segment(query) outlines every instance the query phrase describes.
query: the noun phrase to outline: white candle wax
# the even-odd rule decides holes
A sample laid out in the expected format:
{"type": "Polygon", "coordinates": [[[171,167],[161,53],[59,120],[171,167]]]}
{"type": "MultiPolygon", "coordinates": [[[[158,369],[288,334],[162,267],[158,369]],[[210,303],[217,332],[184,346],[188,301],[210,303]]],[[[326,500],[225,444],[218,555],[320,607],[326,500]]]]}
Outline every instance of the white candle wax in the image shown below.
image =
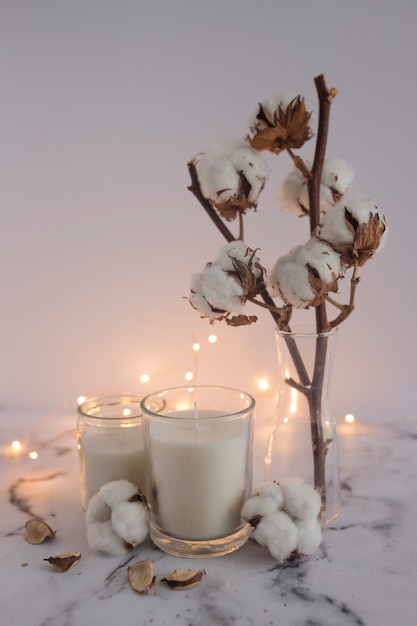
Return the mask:
{"type": "Polygon", "coordinates": [[[98,490],[102,485],[114,480],[125,479],[137,486],[144,494],[146,485],[145,476],[145,459],[142,436],[138,436],[138,428],[134,429],[133,437],[129,435],[130,428],[123,428],[120,432],[113,430],[106,432],[89,432],[79,443],[80,467],[80,476],[83,507],[86,508],[88,501],[98,490]]]}
{"type": "Polygon", "coordinates": [[[150,429],[150,454],[152,461],[152,477],[155,514],[161,527],[165,532],[177,537],[192,540],[203,540],[226,536],[234,532],[241,522],[240,511],[244,500],[248,439],[247,422],[243,420],[222,421],[218,420],[206,420],[202,418],[222,415],[217,411],[199,410],[198,414],[201,419],[192,419],[194,411],[184,411],[170,414],[174,417],[185,417],[183,424],[177,419],[173,425],[166,422],[154,422],[150,429]]]}

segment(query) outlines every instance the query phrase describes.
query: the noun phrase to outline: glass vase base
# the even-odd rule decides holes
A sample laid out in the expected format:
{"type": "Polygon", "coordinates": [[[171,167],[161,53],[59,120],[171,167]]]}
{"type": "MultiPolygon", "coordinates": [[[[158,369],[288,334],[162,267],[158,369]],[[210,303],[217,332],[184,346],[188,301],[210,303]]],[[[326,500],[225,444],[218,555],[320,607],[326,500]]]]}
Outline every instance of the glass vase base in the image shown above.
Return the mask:
{"type": "Polygon", "coordinates": [[[170,536],[154,523],[150,521],[150,537],[152,541],[158,548],[171,555],[189,558],[207,558],[226,555],[239,549],[246,543],[251,533],[252,529],[249,523],[242,524],[233,534],[220,538],[201,540],[188,540],[170,536]]]}

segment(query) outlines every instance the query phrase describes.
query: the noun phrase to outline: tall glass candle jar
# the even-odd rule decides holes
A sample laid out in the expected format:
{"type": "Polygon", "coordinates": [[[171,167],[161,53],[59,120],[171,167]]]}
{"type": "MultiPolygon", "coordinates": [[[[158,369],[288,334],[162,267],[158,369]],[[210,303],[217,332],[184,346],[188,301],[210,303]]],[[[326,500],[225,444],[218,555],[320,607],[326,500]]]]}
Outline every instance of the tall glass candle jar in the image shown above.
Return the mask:
{"type": "Polygon", "coordinates": [[[124,393],[116,395],[89,398],[77,407],[77,435],[79,455],[82,506],[86,510],[89,499],[97,492],[100,487],[110,481],[122,479],[128,480],[137,486],[145,493],[146,482],[145,475],[145,463],[141,412],[140,408],[141,396],[129,393],[124,393]]]}
{"type": "Polygon", "coordinates": [[[239,548],[247,539],[251,530],[250,526],[241,519],[240,511],[244,502],[252,493],[252,433],[255,402],[251,396],[241,391],[220,387],[197,386],[169,389],[154,393],[144,398],[141,404],[144,423],[146,457],[147,497],[151,512],[150,535],[154,543],[163,550],[171,554],[188,557],[204,557],[226,554],[239,548]]]}

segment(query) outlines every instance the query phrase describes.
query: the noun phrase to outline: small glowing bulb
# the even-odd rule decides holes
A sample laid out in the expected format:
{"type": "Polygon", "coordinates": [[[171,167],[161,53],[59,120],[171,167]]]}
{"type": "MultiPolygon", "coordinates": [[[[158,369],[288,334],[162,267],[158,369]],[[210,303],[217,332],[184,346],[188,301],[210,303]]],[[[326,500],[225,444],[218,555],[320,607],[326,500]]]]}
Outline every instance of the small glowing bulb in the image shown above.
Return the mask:
{"type": "Polygon", "coordinates": [[[288,423],[289,422],[289,418],[288,417],[284,417],[286,418],[283,418],[283,423],[288,423]]]}
{"type": "Polygon", "coordinates": [[[123,416],[127,417],[127,416],[131,415],[131,410],[126,408],[127,409],[123,409],[123,416]]]}
{"type": "Polygon", "coordinates": [[[194,351],[197,352],[200,350],[200,344],[196,342],[197,343],[192,344],[194,345],[192,346],[194,351]]]}
{"type": "Polygon", "coordinates": [[[350,424],[351,424],[355,421],[355,417],[351,414],[347,414],[344,419],[346,420],[344,421],[350,424]]]}
{"type": "Polygon", "coordinates": [[[265,391],[269,389],[269,384],[267,380],[266,379],[262,379],[258,381],[258,386],[260,390],[265,391]]]}
{"type": "Polygon", "coordinates": [[[141,383],[143,383],[144,384],[149,382],[150,380],[150,376],[147,374],[142,374],[139,379],[141,383]]]}
{"type": "Polygon", "coordinates": [[[38,453],[35,451],[30,451],[28,455],[32,460],[36,460],[38,457],[38,453]]]}
{"type": "Polygon", "coordinates": [[[217,335],[211,334],[213,335],[209,335],[208,340],[209,342],[213,344],[217,342],[218,340],[218,339],[217,335]]]}
{"type": "Polygon", "coordinates": [[[193,380],[194,375],[193,372],[189,371],[187,372],[186,372],[184,376],[185,380],[189,381],[193,380]]]}
{"type": "Polygon", "coordinates": [[[21,450],[22,446],[21,442],[17,440],[16,440],[11,443],[11,445],[12,449],[17,452],[21,450]]]}
{"type": "Polygon", "coordinates": [[[78,397],[77,400],[78,405],[80,405],[86,401],[87,399],[87,397],[82,395],[78,397]]]}

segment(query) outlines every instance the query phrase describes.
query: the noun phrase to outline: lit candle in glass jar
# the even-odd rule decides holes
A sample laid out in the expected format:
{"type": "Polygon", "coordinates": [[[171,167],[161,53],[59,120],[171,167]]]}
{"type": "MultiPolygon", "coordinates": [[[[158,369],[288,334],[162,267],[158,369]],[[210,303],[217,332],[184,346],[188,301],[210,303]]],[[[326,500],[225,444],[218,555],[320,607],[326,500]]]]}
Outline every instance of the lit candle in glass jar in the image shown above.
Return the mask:
{"type": "Polygon", "coordinates": [[[79,454],[81,493],[82,506],[85,510],[89,500],[98,490],[101,486],[113,480],[126,479],[138,487],[144,494],[146,485],[145,474],[145,463],[142,424],[142,418],[140,408],[141,397],[129,393],[88,399],[78,406],[77,434],[79,454]]]}
{"type": "Polygon", "coordinates": [[[220,387],[197,387],[191,388],[178,388],[155,393],[144,399],[142,403],[146,443],[148,501],[151,511],[150,533],[154,543],[169,553],[187,556],[207,556],[226,553],[236,549],[248,538],[248,529],[241,519],[240,512],[246,498],[251,495],[252,459],[252,421],[254,401],[248,394],[220,387]]]}

